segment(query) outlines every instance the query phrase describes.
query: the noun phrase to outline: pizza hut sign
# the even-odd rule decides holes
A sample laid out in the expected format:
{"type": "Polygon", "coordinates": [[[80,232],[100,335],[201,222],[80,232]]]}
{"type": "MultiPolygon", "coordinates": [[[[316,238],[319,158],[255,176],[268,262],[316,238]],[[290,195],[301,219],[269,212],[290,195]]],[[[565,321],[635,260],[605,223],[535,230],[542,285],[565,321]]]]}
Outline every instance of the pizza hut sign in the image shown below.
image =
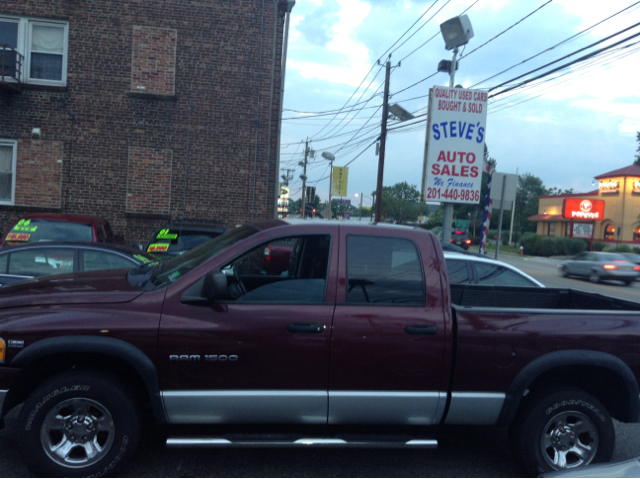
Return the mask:
{"type": "Polygon", "coordinates": [[[605,204],[604,200],[577,199],[571,198],[565,198],[563,204],[563,218],[581,220],[593,220],[598,221],[604,219],[604,208],[605,204]]]}

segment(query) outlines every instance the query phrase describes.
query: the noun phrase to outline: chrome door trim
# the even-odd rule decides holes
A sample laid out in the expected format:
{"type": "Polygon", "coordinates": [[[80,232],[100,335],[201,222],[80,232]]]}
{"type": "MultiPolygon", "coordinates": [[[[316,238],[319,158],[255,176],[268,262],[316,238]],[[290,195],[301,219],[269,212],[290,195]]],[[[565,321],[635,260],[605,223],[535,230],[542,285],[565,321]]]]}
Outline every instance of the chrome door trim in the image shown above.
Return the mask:
{"type": "Polygon", "coordinates": [[[329,391],[329,424],[385,424],[408,425],[431,425],[438,422],[442,413],[446,399],[446,392],[387,391],[329,391]]]}
{"type": "Polygon", "coordinates": [[[279,423],[302,424],[327,424],[327,392],[323,390],[290,391],[286,390],[250,390],[190,391],[163,391],[162,396],[169,423],[176,424],[262,424],[279,423]]]}
{"type": "Polygon", "coordinates": [[[472,392],[452,392],[449,409],[444,424],[475,425],[495,425],[500,413],[506,397],[506,393],[472,392]]]}
{"type": "Polygon", "coordinates": [[[7,390],[0,390],[0,418],[2,417],[3,407],[4,402],[7,395],[9,391],[7,390]]]}

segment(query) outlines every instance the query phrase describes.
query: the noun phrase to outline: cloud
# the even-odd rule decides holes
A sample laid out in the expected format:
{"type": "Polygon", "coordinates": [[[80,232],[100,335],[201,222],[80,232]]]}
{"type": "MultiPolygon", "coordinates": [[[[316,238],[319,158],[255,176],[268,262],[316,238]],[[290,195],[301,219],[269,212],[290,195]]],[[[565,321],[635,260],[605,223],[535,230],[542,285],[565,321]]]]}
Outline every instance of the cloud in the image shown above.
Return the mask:
{"type": "Polygon", "coordinates": [[[318,7],[314,10],[311,15],[307,15],[296,23],[296,30],[310,43],[315,46],[324,47],[331,41],[331,37],[334,25],[339,21],[338,14],[340,9],[338,4],[332,3],[318,7]]]}

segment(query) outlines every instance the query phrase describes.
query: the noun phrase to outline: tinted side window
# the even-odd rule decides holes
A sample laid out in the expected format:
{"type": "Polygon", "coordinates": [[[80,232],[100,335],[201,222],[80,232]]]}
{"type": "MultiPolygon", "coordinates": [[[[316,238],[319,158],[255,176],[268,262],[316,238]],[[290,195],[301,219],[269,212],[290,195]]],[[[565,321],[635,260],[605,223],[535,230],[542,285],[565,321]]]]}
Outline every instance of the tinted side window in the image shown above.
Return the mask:
{"type": "Polygon", "coordinates": [[[43,276],[70,273],[74,271],[74,249],[69,249],[48,248],[44,249],[34,249],[10,253],[8,273],[17,275],[28,276],[43,276]]]}
{"type": "Polygon", "coordinates": [[[5,255],[0,255],[0,274],[6,274],[7,270],[8,260],[9,255],[7,254],[3,254],[5,255]]]}
{"type": "Polygon", "coordinates": [[[527,287],[536,286],[536,285],[524,277],[513,271],[501,266],[483,263],[477,263],[475,264],[478,277],[478,285],[505,286],[522,286],[527,287]]]}
{"type": "Polygon", "coordinates": [[[320,303],[324,301],[330,252],[331,237],[327,235],[308,235],[279,239],[254,248],[222,269],[227,276],[229,299],[244,303],[281,303],[301,304],[320,303]]]}
{"type": "Polygon", "coordinates": [[[398,238],[348,235],[347,240],[347,285],[346,302],[351,303],[361,303],[392,304],[402,306],[410,306],[423,305],[425,301],[425,287],[420,256],[415,244],[409,240],[398,238]]]}
{"type": "Polygon", "coordinates": [[[121,256],[100,251],[84,250],[83,252],[84,266],[84,271],[92,271],[109,269],[128,268],[133,268],[137,264],[121,256]]]}
{"type": "Polygon", "coordinates": [[[467,263],[466,261],[460,260],[446,259],[446,263],[449,281],[450,284],[470,284],[471,282],[468,272],[467,263]]]}

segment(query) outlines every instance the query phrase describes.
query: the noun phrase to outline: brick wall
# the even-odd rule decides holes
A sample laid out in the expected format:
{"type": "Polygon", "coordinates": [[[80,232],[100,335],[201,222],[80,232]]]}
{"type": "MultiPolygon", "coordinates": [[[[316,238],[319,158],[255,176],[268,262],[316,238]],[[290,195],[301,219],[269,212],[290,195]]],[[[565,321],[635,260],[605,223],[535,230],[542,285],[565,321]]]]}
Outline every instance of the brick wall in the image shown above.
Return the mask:
{"type": "Polygon", "coordinates": [[[174,95],[175,79],[177,34],[177,30],[140,26],[134,26],[133,29],[131,91],[169,95],[174,95]]]}
{"type": "Polygon", "coordinates": [[[136,213],[169,214],[170,210],[171,198],[172,150],[157,150],[150,148],[134,148],[129,149],[127,186],[126,211],[136,213]]]}
{"type": "MultiPolygon", "coordinates": [[[[213,219],[232,225],[273,217],[275,192],[281,50],[284,18],[272,1],[250,0],[191,0],[187,3],[171,0],[160,2],[129,0],[86,2],[74,0],[6,0],[0,3],[0,14],[5,14],[69,20],[69,49],[66,88],[26,85],[18,96],[0,93],[0,138],[29,140],[32,128],[42,129],[42,140],[62,148],[60,213],[98,214],[109,219],[117,233],[125,233],[126,243],[143,242],[168,219],[181,219],[185,210],[187,219],[213,219]],[[169,204],[155,205],[152,211],[128,211],[129,153],[135,149],[172,151],[169,204]],[[147,47],[137,47],[136,34],[151,36],[162,48],[161,53],[171,59],[170,44],[174,42],[175,73],[169,68],[154,79],[152,91],[132,90],[136,59],[151,55],[147,47]],[[257,168],[254,206],[254,161],[257,168]],[[259,129],[256,156],[256,125],[259,129]]],[[[27,206],[0,206],[0,230],[19,216],[51,207],[52,202],[32,196],[27,206]]],[[[169,59],[156,64],[156,73],[160,63],[170,65],[169,59]]]]}
{"type": "Polygon", "coordinates": [[[63,142],[57,141],[27,140],[19,140],[17,149],[15,205],[48,208],[61,208],[61,184],[63,164],[63,142]]]}

